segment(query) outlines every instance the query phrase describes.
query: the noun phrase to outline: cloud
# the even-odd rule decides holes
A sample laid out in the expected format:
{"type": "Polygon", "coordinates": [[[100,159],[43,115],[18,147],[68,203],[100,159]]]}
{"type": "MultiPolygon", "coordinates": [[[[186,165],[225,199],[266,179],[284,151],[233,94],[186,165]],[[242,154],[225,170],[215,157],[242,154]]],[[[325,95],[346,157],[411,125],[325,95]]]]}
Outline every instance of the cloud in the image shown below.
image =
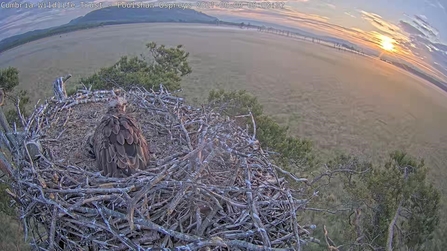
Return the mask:
{"type": "Polygon", "coordinates": [[[306,13],[298,11],[294,9],[288,8],[287,7],[282,11],[281,11],[280,15],[285,15],[286,18],[294,18],[306,20],[310,21],[321,22],[326,23],[329,19],[328,17],[311,13],[306,13]]]}
{"type": "Polygon", "coordinates": [[[91,11],[91,9],[83,8],[79,8],[80,2],[85,0],[60,1],[60,3],[69,2],[75,4],[76,8],[38,8],[37,3],[41,2],[47,4],[47,2],[40,0],[16,0],[8,2],[27,3],[31,3],[35,4],[35,8],[0,8],[0,40],[11,36],[20,34],[37,29],[42,29],[61,25],[69,22],[70,20],[83,15],[91,11]]]}
{"type": "Polygon", "coordinates": [[[431,25],[428,21],[427,17],[420,15],[415,15],[413,21],[417,28],[421,30],[426,36],[431,37],[436,37],[439,35],[439,31],[431,25]]]}
{"type": "MultiPolygon", "coordinates": [[[[424,0],[424,2],[434,9],[440,9],[442,11],[447,15],[447,7],[446,3],[442,3],[441,1],[437,0],[424,0]]],[[[444,1],[446,0],[442,0],[444,1]]]]}
{"type": "Polygon", "coordinates": [[[391,23],[384,20],[380,15],[373,13],[361,10],[360,13],[362,14],[362,18],[367,21],[373,26],[379,30],[388,34],[389,35],[393,34],[394,32],[399,31],[399,27],[391,23]]]}
{"type": "Polygon", "coordinates": [[[413,41],[423,44],[427,44],[430,45],[436,49],[434,50],[446,52],[447,54],[447,44],[445,44],[438,42],[433,42],[429,39],[425,37],[417,36],[413,37],[412,36],[413,41]]]}
{"type": "Polygon", "coordinates": [[[401,20],[399,22],[399,27],[404,31],[411,34],[424,36],[426,35],[422,32],[420,30],[409,23],[405,21],[401,20]]]}
{"type": "Polygon", "coordinates": [[[446,10],[446,8],[440,1],[436,1],[437,4],[439,8],[444,9],[442,10],[446,10]]]}
{"type": "Polygon", "coordinates": [[[425,36],[433,37],[437,37],[438,33],[436,29],[431,29],[425,26],[423,26],[415,20],[413,20],[413,22],[416,26],[416,27],[422,31],[422,34],[423,32],[425,36]]]}
{"type": "Polygon", "coordinates": [[[430,25],[427,20],[427,17],[424,15],[414,15],[415,19],[420,22],[424,24],[425,25],[430,26],[430,25]]]}
{"type": "Polygon", "coordinates": [[[416,35],[410,35],[411,43],[415,45],[411,48],[412,52],[418,55],[426,61],[429,62],[431,66],[435,69],[437,74],[441,73],[447,79],[447,44],[442,43],[433,41],[429,38],[424,36],[416,35]]]}
{"type": "Polygon", "coordinates": [[[255,18],[262,19],[265,21],[280,21],[294,20],[296,25],[298,20],[299,24],[312,23],[327,23],[329,19],[328,17],[311,13],[307,13],[301,12],[292,8],[288,6],[284,6],[284,9],[278,10],[270,9],[247,9],[249,8],[238,9],[218,8],[208,9],[204,11],[206,13],[215,14],[217,13],[234,15],[239,17],[250,18],[255,18]]]}
{"type": "Polygon", "coordinates": [[[447,45],[439,42],[439,31],[431,25],[427,17],[422,15],[415,15],[410,21],[399,20],[399,27],[401,27],[402,31],[408,34],[409,41],[411,41],[409,45],[402,42],[399,42],[404,48],[431,65],[437,74],[441,74],[447,78],[446,71],[447,73],[447,45]]]}
{"type": "MultiPolygon", "coordinates": [[[[431,15],[422,15],[406,16],[404,20],[399,20],[395,23],[389,21],[385,18],[375,13],[363,10],[354,11],[349,9],[343,12],[337,2],[330,0],[292,0],[287,2],[284,9],[250,9],[246,8],[238,9],[219,8],[209,9],[197,9],[207,14],[218,16],[227,15],[240,18],[280,24],[299,28],[304,31],[312,31],[319,34],[329,35],[355,43],[363,48],[380,51],[381,36],[387,36],[395,41],[396,55],[415,64],[431,65],[439,71],[447,68],[447,45],[439,42],[439,31],[429,23],[437,20],[431,15]],[[342,26],[332,22],[341,16],[349,16],[342,18],[349,21],[357,27],[342,26]],[[339,16],[334,18],[334,9],[338,10],[339,16]]],[[[0,39],[32,30],[45,28],[66,23],[72,19],[86,14],[93,10],[88,8],[64,9],[23,9],[0,9],[0,39]]],[[[446,13],[444,4],[437,0],[423,0],[430,6],[446,13]]],[[[88,2],[102,2],[108,5],[118,0],[69,0],[79,5],[81,1],[88,2]]],[[[170,2],[176,1],[193,3],[197,0],[159,0],[170,2]]],[[[43,0],[4,0],[2,1],[37,2],[43,0]]],[[[154,2],[157,0],[142,0],[146,2],[154,2]]],[[[227,2],[236,0],[223,0],[227,2]]],[[[127,2],[131,0],[119,0],[127,2]]]]}
{"type": "MultiPolygon", "coordinates": [[[[244,10],[230,13],[246,18],[255,18],[260,21],[269,22],[296,27],[310,31],[316,31],[317,34],[325,34],[352,42],[363,48],[369,48],[378,52],[382,51],[381,45],[384,35],[394,41],[396,50],[393,56],[436,75],[444,72],[438,69],[447,68],[447,62],[440,57],[447,57],[446,45],[438,42],[439,34],[438,30],[430,24],[430,17],[422,15],[406,16],[406,20],[399,20],[395,23],[388,21],[380,15],[375,13],[363,10],[358,10],[358,15],[351,11],[341,12],[358,23],[358,27],[348,27],[335,24],[329,17],[313,14],[311,13],[322,13],[317,11],[312,8],[308,9],[302,8],[297,5],[286,5],[286,9],[282,10],[244,10]],[[425,41],[417,41],[418,37],[425,38],[425,41]],[[437,66],[433,67],[436,61],[437,66]]],[[[324,7],[326,3],[316,2],[316,5],[320,8],[324,7]]]]}
{"type": "Polygon", "coordinates": [[[424,0],[424,2],[432,7],[437,8],[439,7],[437,1],[435,0],[424,0]]]}
{"type": "Polygon", "coordinates": [[[353,18],[355,18],[357,17],[349,12],[344,12],[344,14],[353,18]]]}
{"type": "MultiPolygon", "coordinates": [[[[300,21],[298,26],[304,26],[312,28],[314,30],[322,31],[339,38],[345,39],[358,45],[367,47],[377,51],[382,51],[381,45],[385,36],[393,41],[396,49],[395,53],[393,53],[393,57],[398,58],[427,71],[439,76],[444,71],[439,71],[440,67],[447,67],[447,63],[439,57],[447,57],[446,45],[440,43],[436,43],[439,33],[429,22],[428,17],[421,15],[417,15],[406,20],[400,20],[395,24],[384,19],[381,15],[363,10],[358,10],[361,19],[365,21],[371,27],[363,26],[360,28],[350,28],[339,26],[329,22],[300,21]],[[425,41],[417,41],[415,37],[424,37],[425,41]],[[437,68],[434,67],[434,56],[438,64],[437,68]]],[[[343,14],[353,18],[357,18],[348,11],[343,14]]]]}

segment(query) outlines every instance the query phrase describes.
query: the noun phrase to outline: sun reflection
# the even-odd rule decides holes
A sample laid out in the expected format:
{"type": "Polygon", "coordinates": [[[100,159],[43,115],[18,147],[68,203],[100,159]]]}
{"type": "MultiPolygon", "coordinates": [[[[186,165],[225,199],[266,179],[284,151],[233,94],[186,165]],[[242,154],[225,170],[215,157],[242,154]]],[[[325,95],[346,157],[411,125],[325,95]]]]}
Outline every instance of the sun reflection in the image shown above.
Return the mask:
{"type": "Polygon", "coordinates": [[[395,45],[394,47],[395,40],[391,38],[384,35],[380,35],[379,37],[381,41],[381,46],[384,50],[389,51],[394,51],[395,49],[395,45]]]}

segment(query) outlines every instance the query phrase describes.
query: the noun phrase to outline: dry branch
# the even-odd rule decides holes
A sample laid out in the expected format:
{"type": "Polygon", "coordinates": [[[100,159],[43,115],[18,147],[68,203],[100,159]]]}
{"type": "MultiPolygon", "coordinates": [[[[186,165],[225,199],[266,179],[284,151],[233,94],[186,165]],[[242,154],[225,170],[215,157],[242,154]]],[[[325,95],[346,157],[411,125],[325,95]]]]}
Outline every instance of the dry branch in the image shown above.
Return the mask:
{"type": "MultiPolygon", "coordinates": [[[[198,109],[184,104],[182,99],[174,96],[162,87],[159,92],[136,89],[126,92],[122,90],[102,91],[92,91],[86,88],[74,95],[55,102],[48,101],[38,107],[25,122],[25,142],[37,142],[43,149],[37,159],[33,154],[20,163],[20,169],[11,172],[14,179],[11,192],[17,200],[27,233],[29,232],[33,246],[45,250],[62,250],[61,243],[66,250],[81,250],[86,248],[122,250],[155,247],[180,250],[198,250],[205,247],[217,250],[298,250],[307,243],[317,241],[297,222],[297,214],[306,207],[307,202],[304,182],[299,182],[300,190],[291,190],[284,179],[277,176],[277,171],[287,173],[275,165],[259,145],[254,135],[249,135],[247,130],[241,128],[232,120],[206,109],[198,109]],[[128,101],[130,113],[142,123],[142,130],[156,156],[147,168],[127,178],[117,178],[103,177],[95,167],[95,161],[86,156],[84,149],[85,135],[92,131],[105,111],[104,102],[115,95],[124,95],[128,101]]],[[[297,182],[307,180],[294,177],[297,182]]],[[[5,170],[13,168],[0,165],[5,170]]],[[[23,156],[29,154],[24,150],[23,156]]]]}
{"type": "Polygon", "coordinates": [[[331,239],[328,235],[328,232],[326,226],[323,226],[324,234],[326,243],[328,247],[328,251],[339,251],[339,248],[335,246],[334,242],[331,239]]]}

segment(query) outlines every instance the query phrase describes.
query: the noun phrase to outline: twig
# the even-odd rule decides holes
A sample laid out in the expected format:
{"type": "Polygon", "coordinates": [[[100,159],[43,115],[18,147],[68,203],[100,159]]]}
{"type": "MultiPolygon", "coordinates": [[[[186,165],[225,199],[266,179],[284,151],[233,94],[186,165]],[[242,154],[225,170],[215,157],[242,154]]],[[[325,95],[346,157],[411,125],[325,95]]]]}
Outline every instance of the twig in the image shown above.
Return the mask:
{"type": "Polygon", "coordinates": [[[328,235],[328,232],[325,225],[323,226],[324,232],[325,240],[328,247],[328,250],[331,251],[339,251],[339,247],[336,247],[334,243],[330,238],[328,235]]]}
{"type": "Polygon", "coordinates": [[[259,217],[259,213],[256,206],[255,207],[255,202],[253,198],[251,182],[251,176],[249,168],[247,162],[245,158],[244,159],[243,157],[242,162],[244,169],[245,179],[245,183],[248,190],[246,191],[248,201],[247,201],[250,206],[250,213],[256,226],[258,231],[260,231],[263,241],[264,245],[268,246],[266,247],[271,247],[271,243],[264,226],[263,225],[260,218],[259,217]]]}
{"type": "Polygon", "coordinates": [[[22,114],[20,108],[20,97],[17,97],[17,100],[15,105],[18,116],[23,127],[24,129],[26,125],[25,119],[22,114]]]}
{"type": "Polygon", "coordinates": [[[56,224],[57,214],[58,208],[55,206],[53,206],[52,218],[51,223],[50,229],[49,246],[50,249],[56,249],[54,241],[56,230],[56,224]]]}

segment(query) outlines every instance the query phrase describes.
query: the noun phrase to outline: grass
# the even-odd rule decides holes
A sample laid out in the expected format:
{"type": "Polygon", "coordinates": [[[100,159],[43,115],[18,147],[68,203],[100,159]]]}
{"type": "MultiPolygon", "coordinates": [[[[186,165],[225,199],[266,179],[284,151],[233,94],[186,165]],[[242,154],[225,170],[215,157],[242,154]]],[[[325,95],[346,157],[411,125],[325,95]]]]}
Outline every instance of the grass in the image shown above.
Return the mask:
{"type": "Polygon", "coordinates": [[[144,52],[146,42],[152,41],[169,46],[183,44],[186,51],[190,52],[190,62],[193,72],[183,80],[184,95],[191,100],[204,101],[212,88],[245,89],[259,97],[267,112],[284,125],[289,125],[292,134],[313,140],[318,150],[325,156],[332,156],[335,151],[356,154],[363,158],[379,160],[391,150],[402,149],[418,157],[424,157],[431,168],[430,176],[445,197],[447,193],[447,183],[443,182],[447,177],[444,166],[447,161],[447,120],[445,114],[447,107],[446,94],[432,85],[401,70],[379,60],[368,59],[322,46],[279,36],[238,29],[188,24],[132,24],[106,27],[80,31],[44,39],[20,46],[0,54],[0,69],[12,65],[20,70],[20,88],[27,89],[32,93],[32,103],[51,94],[51,83],[57,77],[70,73],[74,76],[68,83],[74,83],[82,77],[87,76],[107,65],[111,65],[124,55],[138,55],[144,52]]]}
{"type": "Polygon", "coordinates": [[[0,250],[18,250],[25,251],[31,249],[23,242],[23,232],[22,228],[17,219],[11,217],[0,212],[0,221],[3,227],[0,230],[0,250]]]}

